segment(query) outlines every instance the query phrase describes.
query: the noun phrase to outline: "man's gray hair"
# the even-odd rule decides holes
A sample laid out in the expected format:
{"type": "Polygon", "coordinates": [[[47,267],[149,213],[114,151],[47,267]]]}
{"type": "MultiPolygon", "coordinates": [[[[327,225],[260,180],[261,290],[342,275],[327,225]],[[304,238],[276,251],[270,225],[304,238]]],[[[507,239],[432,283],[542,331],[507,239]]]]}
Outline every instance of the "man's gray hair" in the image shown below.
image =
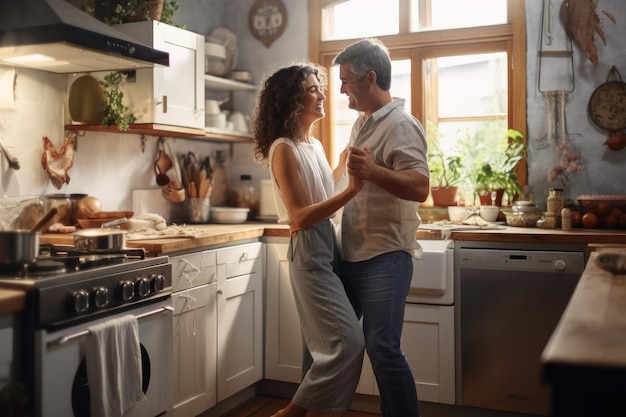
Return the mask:
{"type": "Polygon", "coordinates": [[[361,80],[369,71],[374,71],[377,75],[377,84],[381,89],[386,91],[390,89],[391,79],[391,61],[388,48],[378,38],[367,38],[356,42],[347,47],[334,58],[333,65],[350,64],[352,72],[361,80]]]}

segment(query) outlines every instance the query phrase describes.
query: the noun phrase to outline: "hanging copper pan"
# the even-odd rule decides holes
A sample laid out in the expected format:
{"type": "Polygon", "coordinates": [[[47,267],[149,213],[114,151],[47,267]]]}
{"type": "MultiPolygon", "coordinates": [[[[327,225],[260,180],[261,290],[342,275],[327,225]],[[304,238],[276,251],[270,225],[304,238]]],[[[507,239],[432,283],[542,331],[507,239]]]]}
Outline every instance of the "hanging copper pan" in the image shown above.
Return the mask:
{"type": "Polygon", "coordinates": [[[609,131],[610,134],[626,129],[626,83],[623,82],[620,73],[614,65],[608,74],[606,82],[598,87],[591,95],[588,105],[588,112],[593,122],[602,129],[609,131]],[[608,81],[614,74],[618,77],[620,81],[608,81]]]}

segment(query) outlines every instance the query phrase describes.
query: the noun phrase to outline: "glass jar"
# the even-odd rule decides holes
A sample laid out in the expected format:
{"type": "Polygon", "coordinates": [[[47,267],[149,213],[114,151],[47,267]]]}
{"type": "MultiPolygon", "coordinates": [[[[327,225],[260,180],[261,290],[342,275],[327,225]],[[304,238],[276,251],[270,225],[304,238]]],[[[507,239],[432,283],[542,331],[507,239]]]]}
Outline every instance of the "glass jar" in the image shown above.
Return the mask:
{"type": "Polygon", "coordinates": [[[504,211],[506,218],[507,225],[517,227],[536,227],[538,220],[542,218],[543,212],[530,201],[519,201],[513,205],[511,211],[504,211]]]}
{"type": "Polygon", "coordinates": [[[563,193],[563,189],[557,188],[549,188],[549,194],[547,200],[547,212],[552,213],[560,217],[564,204],[563,193]]]}
{"type": "Polygon", "coordinates": [[[249,220],[257,215],[259,205],[258,193],[252,182],[252,176],[247,174],[242,174],[240,177],[240,182],[232,191],[230,204],[234,207],[243,207],[251,209],[248,216],[249,220]]]}
{"type": "Polygon", "coordinates": [[[64,225],[73,225],[72,214],[72,202],[70,194],[52,194],[44,196],[44,209],[46,213],[53,208],[57,208],[57,213],[50,222],[50,224],[57,223],[61,223],[64,225]]]}
{"type": "Polygon", "coordinates": [[[78,193],[72,193],[70,195],[71,223],[68,225],[78,225],[77,214],[78,216],[78,205],[79,201],[88,196],[86,195],[88,194],[78,193]]]}

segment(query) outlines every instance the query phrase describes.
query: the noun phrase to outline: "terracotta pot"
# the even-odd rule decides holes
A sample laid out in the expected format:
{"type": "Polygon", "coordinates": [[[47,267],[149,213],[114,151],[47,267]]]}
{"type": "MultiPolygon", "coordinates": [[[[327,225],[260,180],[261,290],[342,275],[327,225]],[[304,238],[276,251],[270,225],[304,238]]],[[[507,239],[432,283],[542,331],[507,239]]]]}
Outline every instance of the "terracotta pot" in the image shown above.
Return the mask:
{"type": "Polygon", "coordinates": [[[459,187],[453,186],[449,187],[431,187],[431,194],[433,201],[433,206],[445,207],[452,206],[456,205],[456,200],[458,188],[459,187]]]}
{"type": "MultiPolygon", "coordinates": [[[[497,189],[496,191],[495,189],[496,195],[494,206],[502,206],[502,202],[505,189],[497,189]]],[[[485,195],[481,195],[477,196],[479,197],[480,205],[492,205],[491,196],[491,192],[489,192],[485,195]]]]}

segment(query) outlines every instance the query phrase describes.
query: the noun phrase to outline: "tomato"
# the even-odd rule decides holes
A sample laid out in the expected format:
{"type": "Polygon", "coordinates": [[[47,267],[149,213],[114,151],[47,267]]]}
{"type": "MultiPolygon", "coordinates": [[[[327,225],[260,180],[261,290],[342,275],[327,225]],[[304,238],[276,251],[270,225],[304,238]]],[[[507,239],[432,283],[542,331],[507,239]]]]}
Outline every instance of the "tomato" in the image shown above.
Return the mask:
{"type": "Polygon", "coordinates": [[[604,216],[602,220],[602,225],[606,228],[616,228],[618,224],[619,218],[612,214],[607,214],[609,215],[604,216]]]}
{"type": "Polygon", "coordinates": [[[620,228],[626,228],[626,213],[624,214],[622,214],[619,219],[618,222],[620,228]]]}
{"type": "Polygon", "coordinates": [[[612,206],[612,204],[608,202],[600,202],[595,208],[594,213],[600,216],[604,216],[610,213],[612,206]]]}
{"type": "Polygon", "coordinates": [[[623,213],[623,212],[620,208],[616,207],[612,207],[610,211],[610,214],[614,215],[619,219],[623,213]]]}
{"type": "Polygon", "coordinates": [[[582,214],[580,211],[576,210],[572,210],[571,217],[572,227],[577,228],[582,227],[582,214]]]}
{"type": "Polygon", "coordinates": [[[588,229],[597,228],[599,225],[599,220],[598,216],[594,213],[590,212],[586,213],[582,216],[582,226],[585,228],[590,228],[588,229]]]}

